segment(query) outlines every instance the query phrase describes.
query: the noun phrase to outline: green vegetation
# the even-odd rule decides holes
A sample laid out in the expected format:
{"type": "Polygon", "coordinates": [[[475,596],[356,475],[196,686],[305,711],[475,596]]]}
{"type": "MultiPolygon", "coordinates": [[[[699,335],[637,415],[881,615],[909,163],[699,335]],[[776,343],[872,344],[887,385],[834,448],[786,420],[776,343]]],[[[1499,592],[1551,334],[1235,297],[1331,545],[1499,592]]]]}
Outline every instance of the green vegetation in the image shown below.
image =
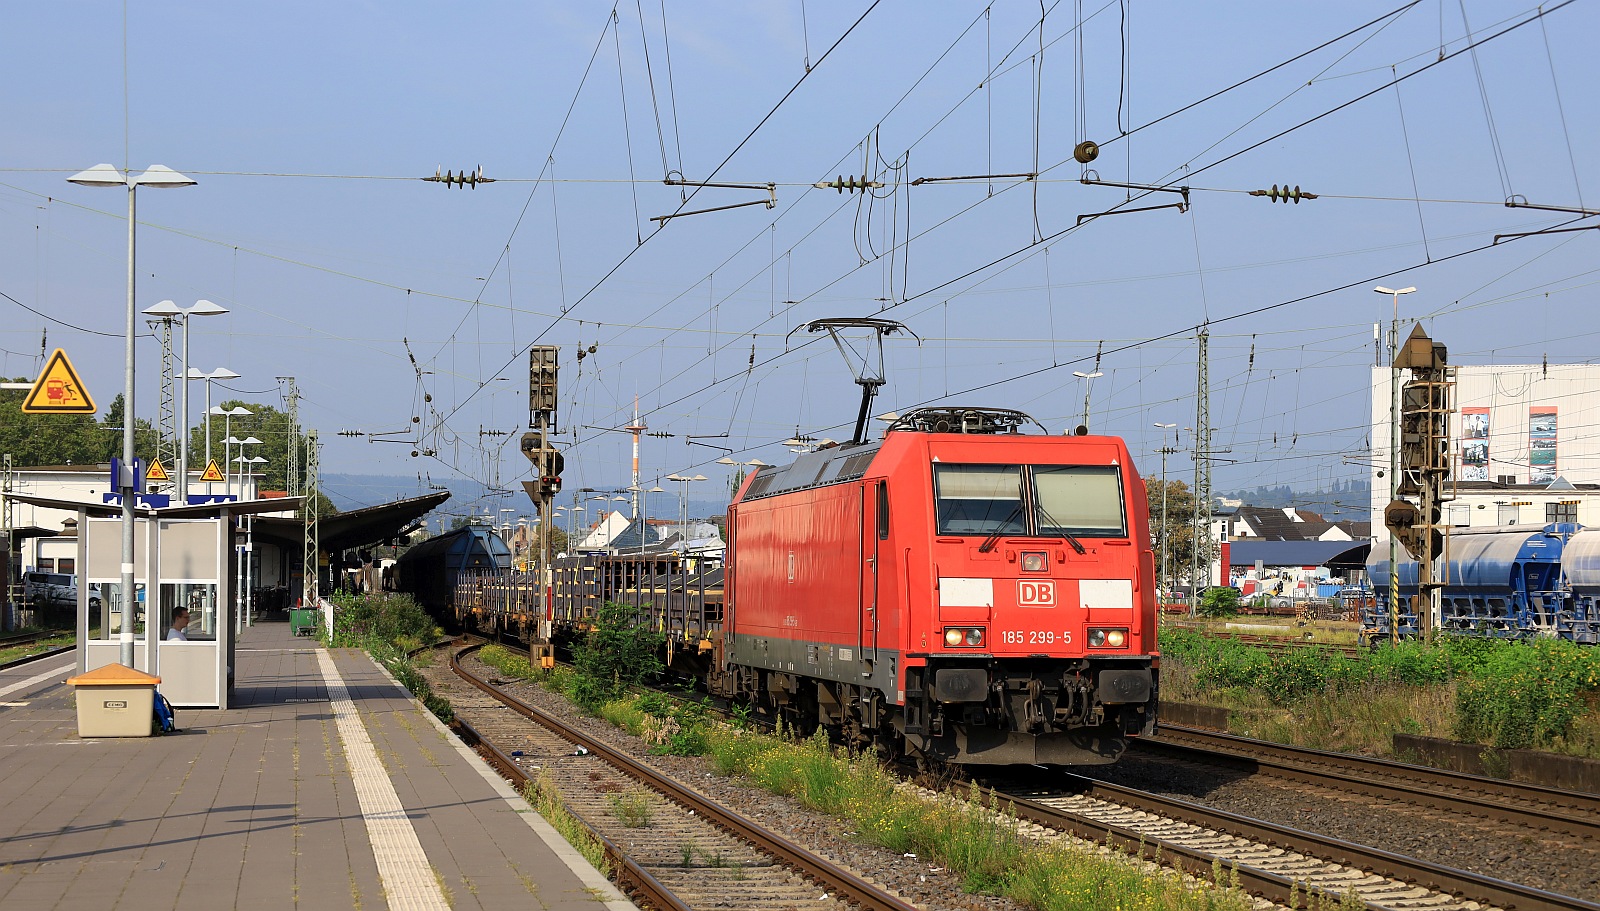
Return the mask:
{"type": "Polygon", "coordinates": [[[636,610],[629,606],[607,602],[598,612],[591,628],[573,648],[573,669],[575,673],[573,688],[567,695],[588,711],[594,712],[606,703],[622,698],[631,688],[661,673],[663,666],[658,656],[664,642],[663,636],[634,624],[636,610]]]}
{"type": "Polygon", "coordinates": [[[1226,586],[1209,588],[1203,592],[1196,612],[1202,616],[1223,618],[1236,616],[1240,609],[1240,595],[1238,590],[1226,586]]]}
{"type": "Polygon", "coordinates": [[[418,661],[408,654],[442,638],[443,633],[430,617],[408,594],[380,593],[335,593],[332,598],[334,605],[333,638],[322,632],[327,647],[351,647],[365,649],[434,714],[447,724],[454,720],[453,708],[446,698],[433,694],[430,685],[419,669],[418,661]]]}
{"type": "Polygon", "coordinates": [[[609,878],[612,871],[603,843],[580,821],[569,811],[561,800],[558,788],[546,772],[541,772],[537,778],[529,781],[524,787],[523,796],[533,808],[543,817],[598,870],[609,878]]]}
{"type": "Polygon", "coordinates": [[[840,754],[821,733],[805,740],[766,736],[722,727],[709,733],[710,757],[719,773],[748,779],[774,793],[788,796],[811,808],[841,818],[861,840],[947,868],[961,876],[968,892],[1008,897],[1041,911],[1118,908],[1187,909],[1241,909],[1251,907],[1250,900],[1223,874],[1221,891],[1195,891],[1175,873],[1148,873],[1123,860],[1105,856],[1093,847],[1041,842],[1023,833],[1017,819],[1004,807],[978,801],[930,800],[905,787],[871,758],[840,754]]]}
{"type": "Polygon", "coordinates": [[[1447,635],[1431,645],[1416,641],[1384,644],[1353,657],[1316,647],[1274,652],[1188,630],[1162,631],[1163,695],[1168,699],[1217,705],[1232,709],[1239,733],[1318,748],[1389,754],[1394,731],[1459,739],[1499,749],[1534,749],[1600,759],[1600,651],[1556,640],[1515,643],[1447,635]]]}
{"type": "MultiPolygon", "coordinates": [[[[27,644],[0,649],[0,663],[4,663],[33,655],[52,649],[74,644],[77,635],[72,632],[67,632],[57,636],[27,644]]],[[[36,632],[32,629],[21,629],[15,633],[36,632]]]]}

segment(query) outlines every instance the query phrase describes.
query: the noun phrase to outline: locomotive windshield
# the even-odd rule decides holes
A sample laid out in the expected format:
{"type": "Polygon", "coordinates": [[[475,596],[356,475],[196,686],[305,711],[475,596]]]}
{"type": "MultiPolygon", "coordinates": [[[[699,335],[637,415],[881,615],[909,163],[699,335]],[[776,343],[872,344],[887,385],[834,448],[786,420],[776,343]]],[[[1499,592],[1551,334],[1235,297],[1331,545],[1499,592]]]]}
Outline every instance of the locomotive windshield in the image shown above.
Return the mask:
{"type": "Polygon", "coordinates": [[[1125,537],[1127,533],[1120,472],[1116,466],[1023,466],[959,465],[943,463],[933,465],[938,531],[940,535],[1029,535],[1053,537],[1125,537]],[[1025,489],[1030,508],[1024,507],[1025,489]]]}
{"type": "Polygon", "coordinates": [[[1034,466],[1032,470],[1035,492],[1035,518],[1038,535],[1068,534],[1085,537],[1126,537],[1126,529],[1119,470],[1114,466],[1034,466]]]}
{"type": "Polygon", "coordinates": [[[1017,466],[995,466],[936,464],[933,469],[939,533],[949,535],[1022,534],[1025,530],[1021,493],[1021,469],[1017,466]]]}

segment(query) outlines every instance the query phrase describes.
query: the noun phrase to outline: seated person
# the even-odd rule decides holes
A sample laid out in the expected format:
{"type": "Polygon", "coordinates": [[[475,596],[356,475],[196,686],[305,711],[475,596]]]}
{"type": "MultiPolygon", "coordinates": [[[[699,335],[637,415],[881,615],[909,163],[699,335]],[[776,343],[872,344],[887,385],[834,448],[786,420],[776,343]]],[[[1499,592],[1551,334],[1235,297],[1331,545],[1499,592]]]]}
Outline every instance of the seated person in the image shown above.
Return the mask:
{"type": "Polygon", "coordinates": [[[183,607],[178,607],[173,614],[171,625],[164,637],[166,641],[188,641],[186,632],[189,621],[189,611],[183,607]]]}

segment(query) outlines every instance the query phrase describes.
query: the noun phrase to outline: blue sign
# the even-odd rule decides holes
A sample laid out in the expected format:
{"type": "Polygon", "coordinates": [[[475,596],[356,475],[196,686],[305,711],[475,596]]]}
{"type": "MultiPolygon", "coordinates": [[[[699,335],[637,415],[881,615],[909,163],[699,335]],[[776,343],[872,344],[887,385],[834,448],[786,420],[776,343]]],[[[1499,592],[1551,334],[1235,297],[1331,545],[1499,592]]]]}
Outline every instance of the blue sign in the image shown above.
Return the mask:
{"type": "Polygon", "coordinates": [[[118,491],[131,487],[135,493],[142,493],[144,489],[144,463],[142,459],[135,458],[132,463],[131,477],[125,472],[122,459],[113,456],[111,461],[110,476],[110,488],[118,491]]]}

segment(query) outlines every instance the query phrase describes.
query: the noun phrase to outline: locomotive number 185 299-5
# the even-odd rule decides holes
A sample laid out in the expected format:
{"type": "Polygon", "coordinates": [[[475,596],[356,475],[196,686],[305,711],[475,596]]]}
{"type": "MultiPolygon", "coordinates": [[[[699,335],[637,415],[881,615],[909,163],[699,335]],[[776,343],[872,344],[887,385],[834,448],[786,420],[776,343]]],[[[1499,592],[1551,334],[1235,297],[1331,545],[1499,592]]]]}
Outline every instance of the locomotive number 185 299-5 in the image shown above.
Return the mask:
{"type": "Polygon", "coordinates": [[[1072,631],[1036,630],[1002,630],[1001,639],[1004,644],[1069,644],[1072,640],[1072,631]]]}

